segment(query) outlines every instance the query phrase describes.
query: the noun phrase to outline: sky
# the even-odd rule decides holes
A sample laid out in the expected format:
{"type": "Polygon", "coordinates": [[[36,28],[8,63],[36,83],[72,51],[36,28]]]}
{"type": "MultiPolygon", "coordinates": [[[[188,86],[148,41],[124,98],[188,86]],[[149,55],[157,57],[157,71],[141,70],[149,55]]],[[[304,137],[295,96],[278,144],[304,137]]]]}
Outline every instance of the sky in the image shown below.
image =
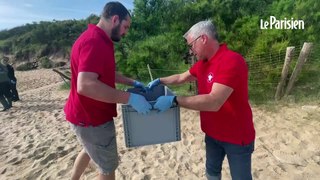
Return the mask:
{"type": "MultiPolygon", "coordinates": [[[[0,0],[0,31],[27,24],[27,23],[31,24],[34,22],[60,20],[77,19],[77,20],[86,18],[92,14],[100,15],[105,4],[111,0],[0,0]]],[[[128,9],[133,9],[133,0],[118,0],[128,9]]]]}

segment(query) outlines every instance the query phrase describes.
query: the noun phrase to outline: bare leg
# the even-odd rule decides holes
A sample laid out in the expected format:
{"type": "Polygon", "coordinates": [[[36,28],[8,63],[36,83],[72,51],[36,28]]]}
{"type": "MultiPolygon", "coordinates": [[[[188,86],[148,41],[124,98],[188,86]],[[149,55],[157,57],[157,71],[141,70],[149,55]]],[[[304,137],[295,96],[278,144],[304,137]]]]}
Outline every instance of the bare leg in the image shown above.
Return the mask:
{"type": "Polygon", "coordinates": [[[85,151],[83,148],[82,150],[78,155],[76,159],[73,167],[72,172],[71,180],[79,180],[84,171],[88,165],[89,161],[90,161],[90,157],[89,156],[85,151]]]}
{"type": "Polygon", "coordinates": [[[97,179],[102,180],[115,180],[115,172],[110,173],[112,174],[107,175],[99,174],[99,178],[97,179]]]}

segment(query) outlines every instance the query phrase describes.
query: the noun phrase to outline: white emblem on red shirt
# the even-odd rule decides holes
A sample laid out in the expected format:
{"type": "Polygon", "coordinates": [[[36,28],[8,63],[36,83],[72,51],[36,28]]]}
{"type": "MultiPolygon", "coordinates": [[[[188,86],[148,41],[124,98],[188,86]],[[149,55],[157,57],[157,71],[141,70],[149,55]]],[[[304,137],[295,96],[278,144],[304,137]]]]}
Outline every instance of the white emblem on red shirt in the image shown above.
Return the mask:
{"type": "Polygon", "coordinates": [[[207,82],[210,83],[212,82],[214,77],[213,73],[210,72],[207,77],[207,82]]]}

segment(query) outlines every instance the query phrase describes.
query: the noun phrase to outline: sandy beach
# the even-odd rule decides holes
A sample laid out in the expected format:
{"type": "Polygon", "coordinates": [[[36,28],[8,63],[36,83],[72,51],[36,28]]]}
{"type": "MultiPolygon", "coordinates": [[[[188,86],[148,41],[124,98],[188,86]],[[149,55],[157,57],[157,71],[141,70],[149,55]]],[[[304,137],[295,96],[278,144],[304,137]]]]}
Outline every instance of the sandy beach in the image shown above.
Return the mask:
{"type": "MultiPolygon", "coordinates": [[[[64,83],[60,77],[50,69],[36,70],[16,73],[21,101],[15,102],[9,111],[0,112],[0,180],[33,180],[37,179],[56,180],[70,179],[71,170],[75,159],[81,148],[75,136],[64,118],[63,107],[68,96],[68,90],[60,90],[60,86],[64,83]]],[[[256,134],[255,151],[253,155],[252,170],[254,179],[261,180],[315,180],[320,178],[320,101],[307,104],[292,104],[278,105],[272,108],[253,107],[253,111],[256,134]]],[[[116,178],[123,180],[147,180],[151,179],[170,180],[199,180],[205,180],[205,152],[204,135],[200,129],[199,116],[198,112],[181,108],[181,141],[171,143],[132,148],[125,148],[122,117],[119,105],[118,107],[118,116],[115,120],[116,124],[119,158],[120,164],[116,172],[116,178]]],[[[97,172],[94,165],[90,164],[82,178],[88,180],[97,178],[97,172]]],[[[226,159],[223,166],[223,180],[231,179],[226,159]]]]}

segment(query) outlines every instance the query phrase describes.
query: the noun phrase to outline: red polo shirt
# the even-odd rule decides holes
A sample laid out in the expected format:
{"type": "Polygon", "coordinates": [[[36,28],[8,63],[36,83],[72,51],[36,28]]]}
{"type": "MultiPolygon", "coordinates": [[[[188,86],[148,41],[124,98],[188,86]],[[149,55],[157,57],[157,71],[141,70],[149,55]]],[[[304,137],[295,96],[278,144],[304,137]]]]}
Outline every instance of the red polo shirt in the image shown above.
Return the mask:
{"type": "Polygon", "coordinates": [[[216,54],[208,61],[200,60],[188,71],[197,78],[198,82],[199,94],[209,94],[211,91],[213,83],[219,83],[233,88],[233,92],[220,109],[220,110],[216,112],[200,111],[201,127],[202,131],[211,137],[220,141],[242,145],[250,144],[255,138],[255,132],[254,128],[251,108],[248,101],[248,69],[244,59],[241,55],[228,49],[226,44],[222,44],[216,54]]]}
{"type": "Polygon", "coordinates": [[[73,45],[71,53],[71,69],[72,73],[70,94],[65,106],[64,110],[68,121],[74,124],[84,126],[97,126],[113,119],[113,117],[117,116],[116,108],[116,104],[112,103],[107,103],[95,100],[77,93],[77,78],[79,72],[93,72],[99,75],[99,80],[109,86],[115,88],[115,67],[114,48],[113,43],[102,29],[94,25],[90,24],[85,32],[83,32],[73,45]]]}

